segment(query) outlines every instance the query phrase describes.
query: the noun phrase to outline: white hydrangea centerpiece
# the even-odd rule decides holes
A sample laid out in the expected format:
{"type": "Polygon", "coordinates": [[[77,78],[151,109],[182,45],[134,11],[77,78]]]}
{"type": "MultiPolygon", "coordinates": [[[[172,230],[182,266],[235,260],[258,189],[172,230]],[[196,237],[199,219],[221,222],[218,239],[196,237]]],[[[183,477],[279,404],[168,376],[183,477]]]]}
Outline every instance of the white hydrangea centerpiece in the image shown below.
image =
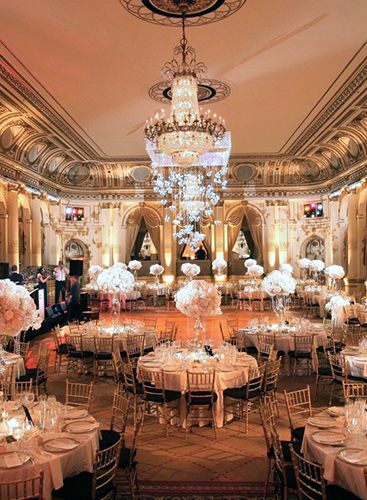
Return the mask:
{"type": "Polygon", "coordinates": [[[227,264],[226,260],[220,257],[217,257],[212,263],[212,268],[214,272],[218,272],[220,274],[227,268],[227,264]]]}
{"type": "Polygon", "coordinates": [[[102,271],[99,275],[97,279],[97,285],[100,290],[108,292],[117,293],[130,293],[134,290],[135,280],[133,274],[128,271],[126,264],[121,263],[117,263],[109,268],[102,271]]]}
{"type": "Polygon", "coordinates": [[[182,273],[190,279],[191,279],[199,274],[200,274],[200,268],[198,265],[189,263],[184,263],[183,265],[182,263],[181,269],[182,273]]]}

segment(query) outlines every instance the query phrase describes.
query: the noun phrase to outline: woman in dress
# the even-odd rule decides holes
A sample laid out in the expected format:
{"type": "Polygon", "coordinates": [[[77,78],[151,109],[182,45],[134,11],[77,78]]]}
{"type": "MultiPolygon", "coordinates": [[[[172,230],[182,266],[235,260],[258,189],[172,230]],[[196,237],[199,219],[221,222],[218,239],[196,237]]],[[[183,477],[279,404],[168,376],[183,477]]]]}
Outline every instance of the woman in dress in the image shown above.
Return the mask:
{"type": "Polygon", "coordinates": [[[37,288],[40,290],[44,290],[44,307],[46,308],[48,305],[48,297],[47,282],[49,278],[50,277],[46,275],[46,271],[44,267],[40,267],[38,271],[37,278],[37,288]]]}

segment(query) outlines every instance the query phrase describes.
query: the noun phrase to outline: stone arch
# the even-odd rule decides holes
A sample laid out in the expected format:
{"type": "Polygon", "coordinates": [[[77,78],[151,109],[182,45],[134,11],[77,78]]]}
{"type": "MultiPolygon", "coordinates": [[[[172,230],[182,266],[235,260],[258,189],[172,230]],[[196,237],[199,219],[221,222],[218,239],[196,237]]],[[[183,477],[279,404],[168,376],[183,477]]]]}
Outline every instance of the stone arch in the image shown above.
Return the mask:
{"type": "Polygon", "coordinates": [[[64,244],[63,254],[66,267],[70,267],[70,260],[74,258],[77,259],[83,260],[83,273],[85,274],[90,267],[91,255],[89,248],[87,244],[81,240],[77,238],[71,238],[64,244]]]}
{"type": "Polygon", "coordinates": [[[314,259],[322,260],[324,263],[326,259],[326,242],[324,237],[317,234],[313,234],[305,239],[302,243],[300,249],[300,257],[303,258],[307,257],[311,260],[316,260],[314,259]],[[315,242],[314,249],[312,251],[312,243],[315,242]]]}

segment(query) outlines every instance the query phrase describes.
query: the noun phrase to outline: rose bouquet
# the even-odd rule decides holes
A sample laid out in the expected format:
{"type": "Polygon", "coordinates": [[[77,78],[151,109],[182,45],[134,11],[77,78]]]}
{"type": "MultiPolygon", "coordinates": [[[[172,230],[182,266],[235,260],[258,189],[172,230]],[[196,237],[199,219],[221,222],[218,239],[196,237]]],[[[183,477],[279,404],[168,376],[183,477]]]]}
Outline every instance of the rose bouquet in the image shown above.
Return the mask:
{"type": "Polygon", "coordinates": [[[198,265],[189,263],[184,263],[183,265],[182,263],[181,269],[182,273],[190,279],[191,279],[200,273],[200,268],[198,265]]]}
{"type": "Polygon", "coordinates": [[[285,263],[281,265],[279,269],[280,271],[280,272],[290,275],[294,274],[293,273],[293,266],[287,263],[285,263]]]}
{"type": "Polygon", "coordinates": [[[212,263],[212,268],[214,272],[218,272],[220,275],[227,267],[227,263],[223,258],[219,257],[220,258],[216,258],[212,263]]]}
{"type": "Polygon", "coordinates": [[[251,266],[248,269],[248,274],[252,277],[257,278],[261,277],[264,273],[264,269],[263,266],[256,264],[251,266]]]}
{"type": "Polygon", "coordinates": [[[221,296],[217,289],[214,285],[203,280],[196,280],[190,282],[179,290],[175,295],[176,308],[185,315],[191,317],[199,318],[203,316],[214,316],[222,314],[220,307],[221,300],[221,296]]]}
{"type": "Polygon", "coordinates": [[[99,275],[97,279],[97,285],[99,289],[103,291],[107,291],[115,293],[131,293],[134,288],[135,280],[133,274],[126,270],[126,265],[122,263],[116,263],[111,267],[102,271],[99,275]]]}
{"type": "Polygon", "coordinates": [[[9,280],[0,280],[0,332],[5,335],[14,336],[18,335],[21,331],[25,331],[31,328],[37,329],[40,328],[42,321],[36,308],[34,301],[25,287],[17,285],[9,280]]]}
{"type": "Polygon", "coordinates": [[[244,265],[247,269],[252,266],[257,264],[257,261],[254,259],[246,259],[244,263],[244,265]]]}

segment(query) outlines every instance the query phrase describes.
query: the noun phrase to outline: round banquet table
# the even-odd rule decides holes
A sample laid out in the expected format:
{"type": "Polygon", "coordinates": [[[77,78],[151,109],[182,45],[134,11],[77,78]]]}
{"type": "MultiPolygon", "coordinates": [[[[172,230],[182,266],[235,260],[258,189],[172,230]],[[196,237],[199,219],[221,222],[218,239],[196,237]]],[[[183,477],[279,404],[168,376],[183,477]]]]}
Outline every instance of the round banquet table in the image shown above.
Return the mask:
{"type": "MultiPolygon", "coordinates": [[[[187,390],[187,374],[188,370],[197,371],[215,370],[215,379],[214,388],[218,398],[215,407],[215,416],[217,428],[223,427],[224,421],[224,404],[223,391],[228,388],[242,387],[248,382],[249,368],[257,368],[257,362],[255,358],[244,353],[236,353],[236,361],[217,360],[208,356],[208,363],[189,362],[185,364],[177,359],[165,360],[161,359],[153,353],[149,353],[138,360],[138,379],[140,368],[143,368],[147,371],[153,371],[163,370],[165,389],[175,391],[181,392],[182,396],[181,401],[181,424],[185,425],[184,417],[185,413],[185,394],[187,390]]],[[[187,350],[180,349],[176,352],[183,355],[187,354],[187,350]]]]}
{"type": "MultiPolygon", "coordinates": [[[[278,351],[282,351],[287,354],[295,349],[295,344],[294,339],[295,335],[307,335],[295,327],[287,326],[287,331],[279,331],[278,325],[274,324],[264,332],[257,328],[248,328],[240,329],[240,331],[245,333],[248,345],[258,347],[258,334],[270,335],[274,334],[275,342],[275,349],[278,351]]],[[[312,331],[315,335],[315,339],[316,347],[323,345],[323,340],[327,338],[327,334],[323,329],[322,325],[312,324],[312,331]]]]}
{"type": "MultiPolygon", "coordinates": [[[[93,466],[99,441],[99,425],[92,416],[88,414],[83,418],[76,420],[67,419],[67,413],[61,427],[53,431],[41,431],[26,443],[21,439],[17,442],[0,446],[0,460],[3,453],[10,453],[18,451],[31,457],[29,461],[22,465],[9,468],[5,468],[3,460],[0,469],[0,483],[9,481],[22,480],[34,477],[40,470],[44,470],[44,479],[43,496],[44,500],[52,500],[52,490],[62,488],[64,479],[83,472],[93,472],[93,466]],[[44,449],[43,441],[52,438],[71,438],[78,442],[77,446],[71,450],[50,452],[44,449]],[[62,431],[63,426],[78,421],[89,422],[89,425],[94,427],[92,431],[73,433],[62,431]]],[[[24,420],[24,414],[22,410],[14,410],[15,402],[7,402],[7,410],[11,419],[19,417],[19,421],[24,420]]],[[[33,421],[38,423],[39,404],[30,409],[33,421]]],[[[71,407],[66,407],[66,411],[70,411],[71,407]]],[[[12,500],[6,498],[3,500],[12,500]]]]}
{"type": "MultiPolygon", "coordinates": [[[[364,476],[364,466],[344,462],[336,455],[343,448],[339,446],[326,445],[317,443],[312,439],[312,434],[320,430],[320,428],[306,424],[304,437],[301,450],[307,460],[321,464],[324,468],[324,477],[330,483],[335,484],[353,493],[358,497],[364,500],[367,500],[367,489],[364,476]]],[[[337,419],[330,416],[330,421],[335,422],[335,426],[327,430],[339,433],[344,433],[348,436],[345,446],[366,450],[367,446],[367,437],[350,438],[343,426],[342,417],[337,419]]],[[[329,417],[328,412],[324,411],[316,416],[329,417]]]]}
{"type": "Polygon", "coordinates": [[[365,378],[367,379],[367,352],[365,348],[357,348],[355,349],[346,347],[342,352],[345,358],[345,362],[347,373],[352,376],[356,377],[365,378]]]}
{"type": "MultiPolygon", "coordinates": [[[[95,352],[95,345],[94,338],[111,338],[111,334],[113,336],[112,351],[116,349],[121,350],[125,350],[125,342],[128,335],[141,335],[145,332],[145,347],[152,347],[155,343],[157,336],[157,332],[155,328],[144,327],[140,329],[136,330],[127,331],[120,333],[115,333],[111,331],[111,333],[104,333],[108,331],[108,327],[107,327],[99,332],[92,333],[87,331],[82,331],[80,332],[83,336],[83,350],[88,351],[95,352]]],[[[66,334],[69,331],[64,330],[66,334]]],[[[73,332],[77,334],[78,332],[73,332]]]]}

